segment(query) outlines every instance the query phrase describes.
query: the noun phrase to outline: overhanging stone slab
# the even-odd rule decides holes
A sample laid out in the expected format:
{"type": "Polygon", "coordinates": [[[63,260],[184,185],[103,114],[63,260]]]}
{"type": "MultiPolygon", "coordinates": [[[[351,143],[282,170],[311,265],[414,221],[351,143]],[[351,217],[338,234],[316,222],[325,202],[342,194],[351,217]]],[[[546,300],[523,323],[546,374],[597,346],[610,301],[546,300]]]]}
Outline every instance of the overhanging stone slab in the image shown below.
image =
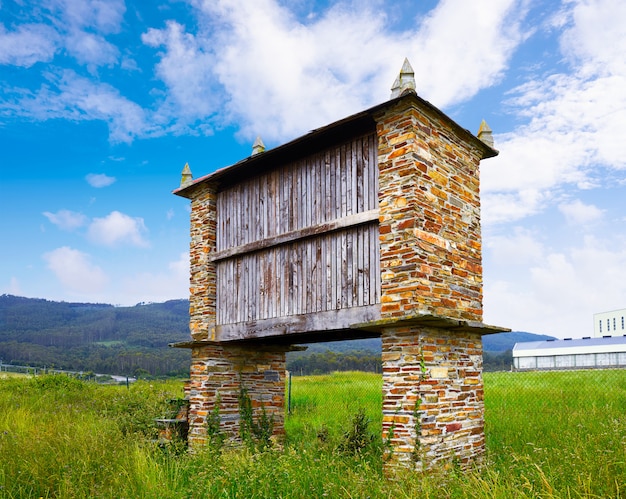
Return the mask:
{"type": "Polygon", "coordinates": [[[350,327],[354,329],[380,333],[383,329],[401,327],[427,327],[445,329],[450,331],[469,332],[475,333],[483,335],[504,332],[510,332],[512,329],[485,324],[481,322],[456,319],[428,314],[416,314],[418,315],[405,316],[398,318],[388,318],[370,322],[353,324],[350,327]]]}

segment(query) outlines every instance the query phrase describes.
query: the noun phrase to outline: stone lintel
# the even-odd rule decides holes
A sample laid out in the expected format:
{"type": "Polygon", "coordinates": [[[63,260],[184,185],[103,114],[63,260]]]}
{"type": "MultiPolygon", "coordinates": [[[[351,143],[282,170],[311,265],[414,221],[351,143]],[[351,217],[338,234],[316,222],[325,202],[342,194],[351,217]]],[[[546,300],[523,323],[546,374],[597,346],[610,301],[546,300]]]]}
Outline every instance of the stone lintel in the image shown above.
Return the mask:
{"type": "Polygon", "coordinates": [[[470,321],[428,314],[418,314],[401,317],[395,317],[357,324],[352,324],[350,328],[374,332],[380,332],[385,329],[399,327],[430,327],[462,332],[470,332],[482,335],[504,332],[510,332],[511,329],[492,325],[488,325],[478,321],[470,321]]]}

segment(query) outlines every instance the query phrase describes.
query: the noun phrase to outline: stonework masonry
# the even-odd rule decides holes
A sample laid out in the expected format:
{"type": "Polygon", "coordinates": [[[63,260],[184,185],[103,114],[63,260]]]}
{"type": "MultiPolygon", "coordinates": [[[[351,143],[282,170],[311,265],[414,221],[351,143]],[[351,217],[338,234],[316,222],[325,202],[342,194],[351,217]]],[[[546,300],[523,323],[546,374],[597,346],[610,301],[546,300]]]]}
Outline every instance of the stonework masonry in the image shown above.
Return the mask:
{"type": "Polygon", "coordinates": [[[214,339],[216,322],[216,268],[215,263],[210,261],[209,257],[216,249],[216,219],[217,215],[216,206],[216,187],[208,183],[202,190],[195,191],[191,203],[190,228],[190,331],[193,341],[204,341],[214,339]]]}
{"type": "Polygon", "coordinates": [[[382,287],[381,308],[382,317],[399,317],[420,313],[476,321],[482,321],[482,281],[479,184],[478,169],[482,153],[458,136],[458,132],[439,116],[415,105],[415,101],[403,100],[377,117],[379,171],[380,249],[382,287]]]}
{"type": "Polygon", "coordinates": [[[481,336],[476,333],[460,333],[434,328],[397,327],[384,329],[382,334],[383,386],[383,440],[391,444],[387,457],[388,466],[402,465],[422,469],[426,469],[455,462],[464,468],[477,462],[484,451],[482,359],[482,349],[481,336]]]}
{"type": "MultiPolygon", "coordinates": [[[[483,153],[438,114],[407,99],[379,114],[377,120],[379,179],[381,286],[381,317],[392,325],[394,318],[399,326],[406,318],[424,315],[475,322],[482,321],[482,280],[479,182],[478,168],[483,153]]],[[[383,349],[383,438],[388,440],[392,448],[390,464],[412,464],[421,469],[454,460],[464,465],[476,460],[484,450],[483,423],[482,347],[480,333],[461,333],[439,328],[412,327],[391,327],[382,329],[383,349]]]]}
{"type": "Polygon", "coordinates": [[[239,395],[242,387],[246,389],[251,400],[253,409],[256,415],[263,411],[274,420],[274,435],[284,434],[285,353],[285,349],[265,350],[249,346],[237,346],[213,342],[192,348],[191,373],[187,396],[189,400],[189,429],[188,440],[192,448],[205,445],[207,436],[207,415],[213,412],[219,400],[220,429],[232,444],[239,440],[239,395]]]}

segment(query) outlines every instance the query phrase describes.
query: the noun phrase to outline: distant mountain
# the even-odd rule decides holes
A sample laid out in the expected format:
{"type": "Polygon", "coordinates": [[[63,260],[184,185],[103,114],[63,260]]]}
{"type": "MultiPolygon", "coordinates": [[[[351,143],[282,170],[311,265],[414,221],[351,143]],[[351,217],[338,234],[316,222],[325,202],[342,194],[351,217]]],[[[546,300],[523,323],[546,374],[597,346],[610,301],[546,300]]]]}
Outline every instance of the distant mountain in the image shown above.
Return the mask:
{"type": "MultiPolygon", "coordinates": [[[[190,366],[190,350],[169,348],[167,344],[189,340],[189,300],[174,300],[161,303],[141,304],[131,307],[116,307],[106,304],[58,302],[7,295],[0,295],[0,360],[5,363],[48,366],[73,370],[132,375],[144,373],[155,375],[187,374],[190,366]]],[[[314,359],[330,366],[369,366],[374,371],[380,364],[374,360],[381,352],[381,338],[319,343],[308,345],[307,351],[288,353],[288,363],[293,364],[298,358],[299,366],[307,358],[317,355],[314,359]]],[[[506,367],[511,350],[516,342],[545,340],[553,337],[523,332],[510,332],[483,336],[486,364],[497,357],[499,364],[506,367]]]]}
{"type": "Polygon", "coordinates": [[[116,374],[126,374],[149,373],[153,375],[188,374],[191,353],[187,350],[169,348],[168,343],[189,340],[188,315],[188,300],[176,300],[155,304],[142,304],[132,307],[116,307],[105,304],[59,302],[5,295],[0,297],[0,359],[5,363],[61,367],[65,369],[116,374]]]}
{"type": "MultiPolygon", "coordinates": [[[[545,335],[541,335],[525,332],[507,332],[486,335],[482,337],[483,341],[483,351],[496,353],[511,350],[516,342],[539,341],[550,339],[554,339],[554,337],[545,335]]],[[[325,342],[308,345],[307,352],[315,353],[322,352],[329,350],[337,352],[344,352],[357,350],[381,353],[381,338],[372,338],[370,339],[330,342],[325,342]]]]}

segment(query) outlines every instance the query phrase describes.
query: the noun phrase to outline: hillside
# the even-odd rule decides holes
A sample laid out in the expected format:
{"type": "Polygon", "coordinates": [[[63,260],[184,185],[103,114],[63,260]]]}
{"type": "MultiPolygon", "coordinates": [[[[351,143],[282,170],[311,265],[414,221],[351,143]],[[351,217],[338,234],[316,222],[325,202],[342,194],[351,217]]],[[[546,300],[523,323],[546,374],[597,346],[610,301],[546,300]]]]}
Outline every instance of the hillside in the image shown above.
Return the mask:
{"type": "MultiPolygon", "coordinates": [[[[74,370],[116,374],[187,375],[191,356],[189,350],[168,348],[168,344],[188,340],[188,301],[183,299],[151,304],[141,304],[131,307],[116,307],[106,304],[57,302],[2,294],[0,298],[0,360],[6,363],[54,367],[74,370]]],[[[298,373],[327,372],[334,370],[358,369],[373,371],[380,369],[381,342],[379,338],[370,339],[311,344],[306,351],[288,353],[288,368],[298,373]]],[[[510,351],[516,342],[548,339],[552,337],[522,332],[492,334],[483,337],[486,369],[506,369],[510,364],[510,351]]]]}
{"type": "Polygon", "coordinates": [[[0,298],[0,358],[3,362],[36,366],[52,366],[65,369],[117,374],[139,374],[145,372],[155,375],[188,374],[190,355],[188,350],[168,348],[168,343],[189,340],[188,325],[188,300],[177,300],[156,304],[143,304],[132,307],[115,307],[104,304],[56,302],[40,299],[32,299],[2,294],[0,298]]]}

